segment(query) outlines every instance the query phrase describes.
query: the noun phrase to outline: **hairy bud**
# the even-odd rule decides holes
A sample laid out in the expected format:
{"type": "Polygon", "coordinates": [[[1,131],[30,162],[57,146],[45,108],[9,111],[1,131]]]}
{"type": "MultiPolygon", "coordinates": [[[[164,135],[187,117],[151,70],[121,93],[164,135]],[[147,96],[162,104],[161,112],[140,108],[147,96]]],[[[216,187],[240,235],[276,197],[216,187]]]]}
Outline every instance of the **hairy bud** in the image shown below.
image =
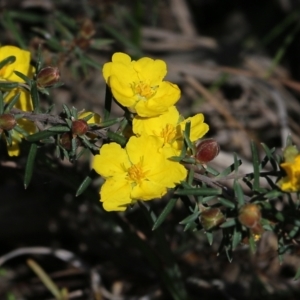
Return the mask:
{"type": "Polygon", "coordinates": [[[198,162],[202,164],[205,164],[213,160],[219,153],[220,149],[219,145],[216,140],[212,139],[205,139],[196,144],[196,153],[195,157],[198,162]]]}
{"type": "Polygon", "coordinates": [[[0,127],[3,131],[4,130],[8,131],[14,128],[16,124],[16,121],[14,115],[6,113],[7,114],[4,114],[0,115],[0,127]]]}
{"type": "Polygon", "coordinates": [[[210,229],[219,225],[225,222],[225,218],[223,214],[219,208],[208,208],[201,213],[200,221],[205,230],[210,230],[210,229]]]}
{"type": "Polygon", "coordinates": [[[87,121],[83,120],[84,119],[80,119],[78,120],[74,120],[72,123],[72,128],[71,128],[73,135],[78,135],[80,136],[86,134],[89,128],[87,121]]]}
{"type": "Polygon", "coordinates": [[[44,88],[52,86],[59,81],[60,77],[59,69],[57,67],[53,67],[49,66],[40,70],[40,71],[37,75],[37,85],[40,87],[44,88]]]}
{"type": "Polygon", "coordinates": [[[257,204],[249,203],[251,204],[246,204],[244,205],[240,208],[238,218],[240,223],[248,228],[255,228],[260,223],[261,217],[261,213],[260,208],[257,204]]]}

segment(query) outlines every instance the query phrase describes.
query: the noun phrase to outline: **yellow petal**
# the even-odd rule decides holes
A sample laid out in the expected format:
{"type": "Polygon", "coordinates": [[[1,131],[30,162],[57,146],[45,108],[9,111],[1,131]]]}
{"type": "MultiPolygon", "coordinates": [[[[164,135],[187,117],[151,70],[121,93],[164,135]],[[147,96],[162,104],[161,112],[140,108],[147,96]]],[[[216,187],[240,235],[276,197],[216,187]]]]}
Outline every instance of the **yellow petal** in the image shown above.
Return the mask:
{"type": "Polygon", "coordinates": [[[103,146],[100,150],[100,155],[96,155],[93,161],[93,167],[95,171],[105,178],[118,175],[126,176],[126,171],[131,165],[125,150],[121,148],[119,144],[114,143],[110,143],[103,146]]]}

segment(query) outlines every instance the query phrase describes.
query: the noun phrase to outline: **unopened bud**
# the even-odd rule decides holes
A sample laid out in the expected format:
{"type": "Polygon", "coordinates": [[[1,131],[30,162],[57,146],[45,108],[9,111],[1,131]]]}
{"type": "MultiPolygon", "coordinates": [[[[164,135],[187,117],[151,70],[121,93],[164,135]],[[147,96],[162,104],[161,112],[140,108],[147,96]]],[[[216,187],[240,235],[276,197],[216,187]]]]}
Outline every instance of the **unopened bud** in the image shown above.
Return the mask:
{"type": "MultiPolygon", "coordinates": [[[[60,137],[60,145],[65,149],[69,151],[72,149],[72,141],[73,137],[71,132],[64,132],[60,137]]],[[[80,146],[80,141],[77,137],[76,140],[76,147],[80,146]]]]}
{"type": "Polygon", "coordinates": [[[198,162],[202,164],[205,164],[213,160],[219,153],[220,149],[219,145],[216,140],[212,139],[205,139],[196,144],[196,153],[195,157],[198,162]]]}
{"type": "Polygon", "coordinates": [[[285,162],[289,162],[293,163],[296,157],[299,153],[299,152],[296,146],[294,145],[290,145],[286,147],[283,151],[284,160],[285,162]]]}
{"type": "Polygon", "coordinates": [[[37,84],[38,86],[43,88],[52,86],[59,81],[60,77],[60,73],[58,68],[57,67],[53,67],[49,66],[40,70],[40,71],[37,75],[37,84]]]}
{"type": "Polygon", "coordinates": [[[80,119],[78,120],[74,120],[72,123],[72,131],[73,135],[78,135],[80,136],[86,134],[89,128],[87,121],[83,120],[84,119],[80,119]]]}
{"type": "Polygon", "coordinates": [[[225,218],[223,214],[219,208],[210,208],[205,210],[201,213],[201,215],[200,220],[202,225],[205,230],[209,230],[225,222],[225,218]]]}
{"type": "Polygon", "coordinates": [[[249,203],[251,204],[246,204],[244,205],[240,208],[238,218],[240,223],[248,228],[255,228],[260,222],[261,218],[261,214],[260,207],[256,204],[255,204],[249,203]]]}
{"type": "Polygon", "coordinates": [[[1,115],[0,116],[0,127],[3,131],[4,130],[8,131],[14,128],[16,124],[16,121],[14,115],[10,114],[3,114],[1,115]]]}

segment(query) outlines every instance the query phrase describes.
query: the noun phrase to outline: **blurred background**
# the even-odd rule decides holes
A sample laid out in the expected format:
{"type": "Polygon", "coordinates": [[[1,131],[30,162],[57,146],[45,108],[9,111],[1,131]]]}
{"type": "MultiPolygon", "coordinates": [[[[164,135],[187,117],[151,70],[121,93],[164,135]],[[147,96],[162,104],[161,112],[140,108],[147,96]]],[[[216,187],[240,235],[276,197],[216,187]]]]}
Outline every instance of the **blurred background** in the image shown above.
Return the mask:
{"type": "MultiPolygon", "coordinates": [[[[280,149],[284,147],[287,136],[291,135],[293,142],[300,147],[300,80],[300,2],[296,0],[134,0],[130,1],[98,0],[23,0],[1,0],[0,5],[1,44],[17,46],[31,51],[34,65],[39,44],[45,66],[58,66],[64,86],[50,91],[50,96],[41,96],[45,109],[54,102],[55,106],[53,113],[60,112],[63,104],[103,114],[105,87],[101,69],[104,63],[111,60],[111,55],[116,51],[126,52],[135,59],[145,56],[165,60],[168,67],[167,80],[178,84],[183,94],[177,106],[185,117],[202,112],[211,129],[206,136],[216,138],[222,151],[212,164],[219,171],[232,164],[234,151],[242,160],[241,173],[251,172],[251,159],[250,140],[280,149]]],[[[90,158],[87,154],[74,164],[56,159],[52,146],[44,147],[39,153],[31,185],[24,191],[23,179],[28,145],[24,141],[21,157],[13,158],[7,156],[5,144],[1,141],[0,149],[0,299],[53,299],[52,295],[28,267],[25,260],[32,258],[41,265],[58,286],[68,288],[70,299],[172,299],[162,285],[158,275],[147,261],[128,233],[123,232],[114,214],[102,211],[99,195],[100,180],[96,179],[88,190],[75,198],[76,189],[90,171],[90,158]]],[[[296,238],[281,264],[278,258],[276,237],[266,231],[258,243],[256,253],[252,255],[247,244],[241,245],[234,253],[230,262],[224,252],[218,253],[221,238],[217,235],[211,247],[202,231],[184,231],[184,226],[178,223],[188,215],[185,207],[178,203],[163,225],[168,241],[180,267],[190,299],[208,299],[214,296],[220,299],[300,299],[300,282],[293,279],[300,264],[298,243],[296,238]]],[[[135,232],[154,250],[156,243],[139,209],[135,207],[119,217],[125,222],[135,224],[135,232]]],[[[150,202],[158,214],[166,204],[166,200],[150,202]]],[[[120,116],[123,111],[114,104],[113,115],[120,116]]]]}

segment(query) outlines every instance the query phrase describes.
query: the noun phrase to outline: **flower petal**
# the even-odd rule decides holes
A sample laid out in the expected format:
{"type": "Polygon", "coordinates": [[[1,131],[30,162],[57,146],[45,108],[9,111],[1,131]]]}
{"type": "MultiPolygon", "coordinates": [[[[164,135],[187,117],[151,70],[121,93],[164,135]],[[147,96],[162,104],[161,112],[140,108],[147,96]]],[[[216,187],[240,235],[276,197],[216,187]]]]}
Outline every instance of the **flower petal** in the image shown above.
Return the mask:
{"type": "Polygon", "coordinates": [[[124,177],[126,176],[126,170],[130,167],[130,163],[127,155],[125,150],[121,148],[120,144],[115,143],[111,143],[102,146],[100,150],[100,155],[96,155],[94,158],[93,165],[92,165],[95,171],[105,178],[108,178],[112,176],[116,176],[121,175],[124,177]]]}

